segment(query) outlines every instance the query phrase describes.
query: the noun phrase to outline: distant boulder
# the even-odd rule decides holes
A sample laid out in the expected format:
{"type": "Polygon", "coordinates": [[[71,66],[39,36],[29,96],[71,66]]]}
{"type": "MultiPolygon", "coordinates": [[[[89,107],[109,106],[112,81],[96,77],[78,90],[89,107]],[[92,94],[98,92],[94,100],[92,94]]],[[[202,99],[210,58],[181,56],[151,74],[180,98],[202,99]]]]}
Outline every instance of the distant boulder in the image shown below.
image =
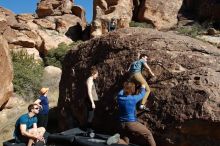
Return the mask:
{"type": "Polygon", "coordinates": [[[39,18],[45,17],[48,16],[61,15],[66,14],[70,14],[71,12],[72,7],[73,5],[73,1],[71,0],[42,0],[38,3],[37,7],[36,12],[39,18]]]}
{"type": "Polygon", "coordinates": [[[178,22],[177,17],[179,11],[182,5],[183,0],[170,0],[169,2],[162,0],[157,1],[151,0],[143,0],[139,5],[139,7],[138,16],[136,16],[140,22],[147,22],[153,24],[154,27],[160,30],[163,29],[169,29],[176,26],[177,22],[178,22]]]}
{"type": "Polygon", "coordinates": [[[111,20],[112,18],[116,19],[117,23],[117,29],[127,27],[129,27],[129,22],[131,21],[132,15],[133,2],[129,0],[114,0],[110,1],[106,0],[94,0],[93,5],[93,10],[94,14],[93,15],[93,19],[91,27],[91,37],[96,37],[108,32],[108,24],[111,20]]]}

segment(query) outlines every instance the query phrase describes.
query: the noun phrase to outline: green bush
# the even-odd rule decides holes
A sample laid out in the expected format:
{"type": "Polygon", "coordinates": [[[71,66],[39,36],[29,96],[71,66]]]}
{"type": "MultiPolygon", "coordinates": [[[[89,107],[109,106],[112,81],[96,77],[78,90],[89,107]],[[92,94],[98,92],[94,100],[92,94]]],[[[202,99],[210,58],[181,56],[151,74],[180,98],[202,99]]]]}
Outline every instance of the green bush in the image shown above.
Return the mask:
{"type": "Polygon", "coordinates": [[[34,56],[31,56],[27,54],[28,53],[24,51],[14,52],[12,50],[11,54],[13,63],[14,74],[14,77],[13,82],[15,94],[16,93],[20,95],[27,101],[29,101],[38,97],[39,95],[39,91],[41,84],[41,80],[43,72],[43,65],[41,62],[34,60],[34,56]]]}
{"type": "Polygon", "coordinates": [[[197,22],[190,26],[183,26],[176,29],[180,34],[183,34],[194,38],[199,35],[202,34],[206,33],[207,29],[212,28],[213,26],[213,22],[211,21],[206,21],[202,23],[197,22]]]}
{"type": "Polygon", "coordinates": [[[148,28],[153,28],[153,25],[145,22],[139,22],[131,21],[129,24],[130,27],[135,27],[148,28]]]}
{"type": "Polygon", "coordinates": [[[44,62],[45,66],[49,66],[50,65],[55,66],[60,68],[62,67],[62,63],[64,59],[65,55],[67,52],[69,50],[76,45],[78,45],[78,44],[82,42],[80,41],[76,41],[78,42],[74,42],[69,45],[64,44],[66,43],[61,43],[57,46],[59,47],[54,49],[49,50],[47,54],[44,58],[44,62]]]}

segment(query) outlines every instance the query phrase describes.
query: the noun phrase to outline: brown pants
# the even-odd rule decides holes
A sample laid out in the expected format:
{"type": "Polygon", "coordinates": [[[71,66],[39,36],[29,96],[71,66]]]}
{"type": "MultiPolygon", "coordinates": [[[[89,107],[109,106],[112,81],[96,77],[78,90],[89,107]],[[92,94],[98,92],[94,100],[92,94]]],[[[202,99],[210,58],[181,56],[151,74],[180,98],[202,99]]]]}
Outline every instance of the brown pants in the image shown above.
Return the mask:
{"type": "Polygon", "coordinates": [[[146,93],[141,102],[141,104],[145,105],[143,104],[145,104],[150,93],[150,88],[148,84],[142,75],[141,72],[137,72],[139,73],[135,73],[131,74],[130,79],[134,81],[134,82],[138,82],[138,84],[144,84],[146,88],[146,93]]]}
{"type": "Polygon", "coordinates": [[[130,144],[129,143],[129,139],[130,139],[137,142],[138,144],[143,145],[156,146],[156,145],[155,141],[151,132],[147,127],[142,124],[138,122],[122,122],[120,125],[122,139],[126,141],[126,143],[130,144]]]}

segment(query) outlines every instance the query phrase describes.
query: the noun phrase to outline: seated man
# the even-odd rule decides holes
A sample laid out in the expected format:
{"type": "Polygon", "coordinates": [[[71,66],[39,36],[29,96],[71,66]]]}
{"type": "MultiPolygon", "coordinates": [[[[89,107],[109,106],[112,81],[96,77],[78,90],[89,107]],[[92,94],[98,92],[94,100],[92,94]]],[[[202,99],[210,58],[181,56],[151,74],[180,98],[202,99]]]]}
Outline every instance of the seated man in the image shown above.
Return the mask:
{"type": "Polygon", "coordinates": [[[43,127],[41,127],[37,128],[37,118],[36,116],[39,112],[39,108],[37,104],[30,104],[28,107],[28,113],[25,114],[19,117],[20,118],[16,121],[14,135],[17,144],[18,143],[26,143],[27,145],[28,146],[32,146],[33,143],[39,141],[44,141],[44,137],[43,136],[45,132],[45,128],[43,127]]]}

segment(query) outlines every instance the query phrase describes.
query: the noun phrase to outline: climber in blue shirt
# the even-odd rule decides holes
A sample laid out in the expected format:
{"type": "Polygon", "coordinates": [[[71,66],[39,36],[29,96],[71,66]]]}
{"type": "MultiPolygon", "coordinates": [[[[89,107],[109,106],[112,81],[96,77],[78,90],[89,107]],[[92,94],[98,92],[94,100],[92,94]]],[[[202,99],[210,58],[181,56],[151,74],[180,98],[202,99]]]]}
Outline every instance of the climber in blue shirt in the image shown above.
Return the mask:
{"type": "Polygon", "coordinates": [[[134,136],[141,135],[144,139],[145,143],[147,143],[151,146],[156,146],[153,136],[151,132],[148,128],[137,121],[136,112],[136,105],[144,96],[146,92],[146,89],[145,84],[142,84],[140,90],[140,94],[139,92],[136,96],[135,93],[135,84],[132,82],[126,82],[124,85],[124,86],[123,90],[120,91],[117,97],[117,101],[119,106],[119,115],[121,134],[123,139],[128,143],[129,143],[128,139],[131,137],[136,137],[134,136]]]}

